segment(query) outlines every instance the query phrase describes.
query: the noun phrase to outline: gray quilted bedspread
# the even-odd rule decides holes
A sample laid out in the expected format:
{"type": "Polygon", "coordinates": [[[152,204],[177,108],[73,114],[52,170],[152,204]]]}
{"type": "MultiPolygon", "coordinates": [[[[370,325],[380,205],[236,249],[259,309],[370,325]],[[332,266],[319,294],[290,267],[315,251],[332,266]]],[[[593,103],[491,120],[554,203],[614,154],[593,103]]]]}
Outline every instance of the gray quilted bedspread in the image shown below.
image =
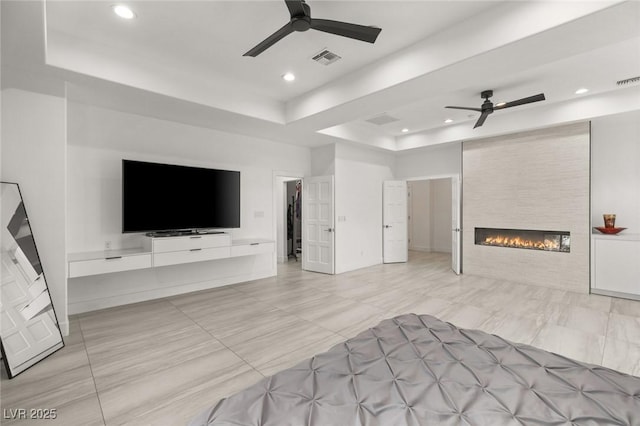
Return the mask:
{"type": "Polygon", "coordinates": [[[431,316],[408,314],[389,319],[349,340],[260,382],[218,403],[195,418],[190,425],[333,426],[390,425],[640,425],[640,378],[620,373],[613,370],[579,362],[526,345],[516,344],[480,331],[460,329],[431,316]]]}

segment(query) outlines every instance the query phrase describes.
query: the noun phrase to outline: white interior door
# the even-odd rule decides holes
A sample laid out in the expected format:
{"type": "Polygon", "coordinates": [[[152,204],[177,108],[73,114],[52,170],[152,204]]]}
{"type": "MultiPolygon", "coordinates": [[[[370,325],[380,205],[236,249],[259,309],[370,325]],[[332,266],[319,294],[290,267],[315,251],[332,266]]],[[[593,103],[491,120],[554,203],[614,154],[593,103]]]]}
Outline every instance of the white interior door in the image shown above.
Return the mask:
{"type": "Polygon", "coordinates": [[[451,259],[452,264],[451,267],[454,272],[459,275],[461,272],[461,199],[461,187],[460,178],[455,175],[452,179],[452,207],[451,211],[452,219],[452,255],[451,259]]]}
{"type": "Polygon", "coordinates": [[[302,268],[309,271],[334,274],[334,246],[335,242],[334,221],[334,183],[333,176],[305,177],[303,183],[304,190],[302,196],[303,200],[302,219],[303,235],[302,239],[303,247],[302,253],[303,257],[302,268]]]}
{"type": "Polygon", "coordinates": [[[383,181],[383,262],[388,263],[407,262],[408,258],[407,207],[407,185],[406,181],[383,181]]]}

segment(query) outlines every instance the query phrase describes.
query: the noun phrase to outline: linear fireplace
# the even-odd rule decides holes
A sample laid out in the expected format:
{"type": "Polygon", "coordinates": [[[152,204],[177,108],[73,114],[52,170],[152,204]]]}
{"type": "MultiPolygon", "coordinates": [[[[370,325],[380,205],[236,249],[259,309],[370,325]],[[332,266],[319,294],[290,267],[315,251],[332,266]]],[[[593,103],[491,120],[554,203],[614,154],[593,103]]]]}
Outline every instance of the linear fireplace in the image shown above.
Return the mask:
{"type": "Polygon", "coordinates": [[[502,247],[549,251],[562,252],[569,253],[571,244],[570,232],[560,231],[527,230],[513,229],[486,228],[475,228],[475,244],[478,245],[502,247]]]}

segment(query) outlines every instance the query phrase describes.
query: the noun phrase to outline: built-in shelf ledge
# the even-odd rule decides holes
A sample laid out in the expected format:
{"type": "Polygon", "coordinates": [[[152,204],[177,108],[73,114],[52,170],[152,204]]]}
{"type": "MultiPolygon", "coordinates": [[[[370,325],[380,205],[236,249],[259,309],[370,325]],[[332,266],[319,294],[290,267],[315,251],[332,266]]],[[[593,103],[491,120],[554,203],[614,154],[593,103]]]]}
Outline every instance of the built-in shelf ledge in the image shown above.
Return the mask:
{"type": "Polygon", "coordinates": [[[625,230],[620,233],[616,234],[603,234],[595,230],[592,234],[592,238],[597,239],[611,240],[630,241],[640,241],[640,234],[634,233],[627,233],[625,230]]]}

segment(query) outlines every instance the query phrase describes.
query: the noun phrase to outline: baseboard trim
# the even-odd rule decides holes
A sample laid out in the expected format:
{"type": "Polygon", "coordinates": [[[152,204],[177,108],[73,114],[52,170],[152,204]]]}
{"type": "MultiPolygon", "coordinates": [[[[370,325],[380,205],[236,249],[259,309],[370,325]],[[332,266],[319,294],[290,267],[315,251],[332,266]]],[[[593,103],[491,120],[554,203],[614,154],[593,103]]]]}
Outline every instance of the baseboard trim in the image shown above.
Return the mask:
{"type": "Polygon", "coordinates": [[[592,287],[590,293],[593,294],[608,296],[612,297],[623,298],[633,300],[640,300],[640,295],[608,290],[593,288],[592,287]]]}
{"type": "Polygon", "coordinates": [[[412,251],[425,252],[431,252],[434,251],[429,248],[430,247],[418,246],[409,246],[409,248],[408,249],[412,251]]]}
{"type": "Polygon", "coordinates": [[[436,247],[432,248],[416,246],[412,246],[408,248],[410,251],[414,251],[430,253],[436,252],[439,253],[451,253],[451,247],[444,248],[440,247],[436,247]]]}
{"type": "Polygon", "coordinates": [[[431,250],[432,252],[447,253],[451,253],[451,246],[447,246],[449,247],[435,247],[431,250]]]}
{"type": "Polygon", "coordinates": [[[59,321],[58,324],[62,335],[64,336],[68,336],[69,334],[69,326],[68,317],[66,321],[59,321]]]}

